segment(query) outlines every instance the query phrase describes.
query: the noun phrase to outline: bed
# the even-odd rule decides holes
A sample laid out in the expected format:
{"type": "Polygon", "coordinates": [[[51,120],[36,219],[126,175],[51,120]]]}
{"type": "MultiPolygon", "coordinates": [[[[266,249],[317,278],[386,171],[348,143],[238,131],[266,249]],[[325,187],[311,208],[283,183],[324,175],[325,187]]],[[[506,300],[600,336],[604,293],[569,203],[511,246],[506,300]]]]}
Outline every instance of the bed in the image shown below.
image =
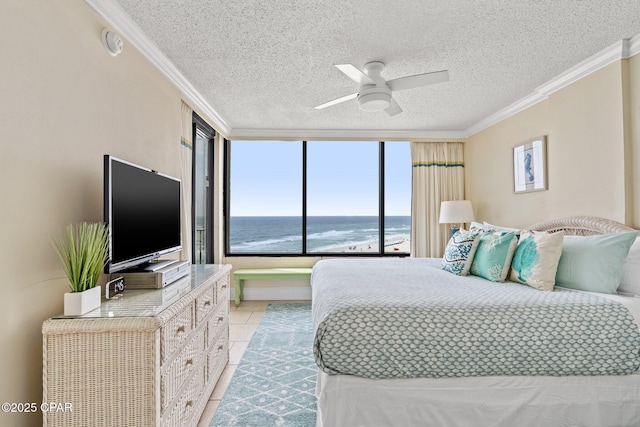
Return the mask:
{"type": "MultiPolygon", "coordinates": [[[[514,282],[495,283],[476,276],[456,276],[440,269],[440,259],[396,259],[324,260],[317,263],[312,272],[312,309],[315,332],[314,357],[319,368],[316,390],[318,400],[317,427],[405,426],[640,426],[640,298],[557,288],[552,292],[545,292],[514,282]]],[[[583,236],[630,232],[630,228],[615,222],[593,217],[572,217],[534,225],[529,229],[583,236]]]]}

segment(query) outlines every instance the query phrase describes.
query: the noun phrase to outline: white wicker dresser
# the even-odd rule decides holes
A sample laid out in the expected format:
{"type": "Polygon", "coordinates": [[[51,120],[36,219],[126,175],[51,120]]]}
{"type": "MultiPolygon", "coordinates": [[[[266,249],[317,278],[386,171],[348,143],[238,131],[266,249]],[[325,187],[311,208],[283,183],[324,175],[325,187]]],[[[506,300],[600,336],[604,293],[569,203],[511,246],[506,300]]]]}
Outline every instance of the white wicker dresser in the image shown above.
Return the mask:
{"type": "Polygon", "coordinates": [[[43,412],[43,426],[155,426],[196,426],[212,391],[228,361],[229,265],[192,266],[192,274],[160,290],[126,290],[122,297],[114,300],[103,300],[101,308],[80,317],[54,317],[43,322],[43,402],[71,406],[71,411],[43,412]]]}

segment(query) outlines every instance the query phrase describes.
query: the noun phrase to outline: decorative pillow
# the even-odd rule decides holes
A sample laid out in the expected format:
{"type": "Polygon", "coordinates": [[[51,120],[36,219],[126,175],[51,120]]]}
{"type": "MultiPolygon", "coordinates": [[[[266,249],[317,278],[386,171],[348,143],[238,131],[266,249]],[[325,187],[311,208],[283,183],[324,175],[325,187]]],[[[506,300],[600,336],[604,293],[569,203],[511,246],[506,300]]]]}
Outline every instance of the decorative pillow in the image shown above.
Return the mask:
{"type": "Polygon", "coordinates": [[[506,231],[511,231],[515,233],[516,235],[520,234],[521,230],[522,229],[511,228],[493,225],[486,222],[486,221],[483,223],[483,227],[485,230],[506,231]]]}
{"type": "Polygon", "coordinates": [[[471,274],[496,282],[502,282],[506,279],[517,244],[517,240],[514,232],[486,232],[481,235],[478,247],[473,259],[470,271],[471,274]]]}
{"type": "Polygon", "coordinates": [[[471,232],[461,229],[456,232],[451,238],[447,244],[442,262],[442,269],[457,275],[464,276],[468,274],[475,253],[477,249],[480,236],[478,233],[471,232]]]}
{"type": "Polygon", "coordinates": [[[622,267],[620,285],[618,288],[618,293],[631,295],[640,296],[640,238],[637,238],[632,245],[622,267]]]}
{"type": "Polygon", "coordinates": [[[558,232],[554,233],[538,232],[523,230],[520,237],[512,262],[512,269],[510,275],[510,280],[523,283],[540,290],[549,291],[553,291],[558,263],[562,252],[563,232],[558,232]]]}
{"type": "Polygon", "coordinates": [[[621,274],[623,265],[631,246],[637,237],[637,231],[604,235],[584,236],[565,236],[561,255],[556,275],[556,284],[564,287],[587,291],[611,294],[615,294],[621,282],[621,274]]]}
{"type": "Polygon", "coordinates": [[[476,230],[477,231],[481,231],[485,228],[484,227],[483,223],[472,221],[470,224],[470,230],[472,231],[476,230]]]}

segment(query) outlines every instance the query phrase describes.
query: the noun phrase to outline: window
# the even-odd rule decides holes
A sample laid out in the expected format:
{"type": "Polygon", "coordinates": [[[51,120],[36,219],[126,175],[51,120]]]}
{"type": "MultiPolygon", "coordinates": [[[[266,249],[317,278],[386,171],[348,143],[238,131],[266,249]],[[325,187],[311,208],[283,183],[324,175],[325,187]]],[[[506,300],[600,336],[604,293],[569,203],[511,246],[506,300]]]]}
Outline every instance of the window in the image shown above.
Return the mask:
{"type": "Polygon", "coordinates": [[[291,254],[302,254],[302,141],[232,141],[228,144],[227,157],[229,168],[229,185],[231,190],[228,194],[228,253],[243,253],[266,254],[270,253],[291,254]]]}
{"type": "Polygon", "coordinates": [[[193,118],[193,156],[192,161],[193,165],[192,208],[192,263],[197,264],[213,263],[213,238],[212,207],[213,197],[210,179],[213,175],[213,139],[216,133],[204,120],[194,113],[193,118]]]}
{"type": "Polygon", "coordinates": [[[380,232],[379,209],[379,142],[312,141],[307,143],[307,253],[379,252],[380,232]]]}
{"type": "Polygon", "coordinates": [[[227,255],[406,255],[409,251],[411,195],[411,162],[408,142],[350,141],[252,141],[235,140],[226,142],[226,205],[227,229],[225,246],[227,255]]]}
{"type": "Polygon", "coordinates": [[[409,253],[411,244],[410,240],[411,232],[411,204],[412,174],[410,146],[408,142],[384,142],[384,170],[385,174],[384,201],[384,226],[385,252],[409,253]]]}

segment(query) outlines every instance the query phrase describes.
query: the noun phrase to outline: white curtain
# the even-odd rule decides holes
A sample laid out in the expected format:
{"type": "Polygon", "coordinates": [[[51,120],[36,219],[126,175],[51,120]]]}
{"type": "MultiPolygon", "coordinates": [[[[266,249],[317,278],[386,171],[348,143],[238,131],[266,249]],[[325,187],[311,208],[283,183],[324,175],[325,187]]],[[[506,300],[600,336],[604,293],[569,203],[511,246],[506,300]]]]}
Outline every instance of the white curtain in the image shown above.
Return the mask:
{"type": "Polygon", "coordinates": [[[192,230],[191,222],[192,218],[192,143],[192,110],[183,100],[181,108],[181,125],[180,156],[182,207],[182,236],[183,248],[180,257],[181,260],[186,260],[191,262],[192,230]]]}
{"type": "Polygon", "coordinates": [[[412,170],[412,220],[411,257],[441,257],[449,238],[449,225],[439,223],[440,202],[443,201],[464,199],[464,175],[463,142],[411,142],[412,170]]]}

